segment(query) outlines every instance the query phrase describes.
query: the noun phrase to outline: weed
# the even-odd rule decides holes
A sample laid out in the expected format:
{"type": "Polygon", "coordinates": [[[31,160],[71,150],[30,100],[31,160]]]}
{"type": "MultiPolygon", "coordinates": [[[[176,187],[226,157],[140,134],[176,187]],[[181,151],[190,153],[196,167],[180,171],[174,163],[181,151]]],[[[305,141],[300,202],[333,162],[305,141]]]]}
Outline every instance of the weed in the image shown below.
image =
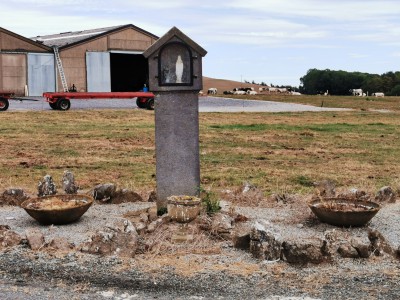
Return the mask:
{"type": "Polygon", "coordinates": [[[292,180],[296,183],[302,186],[308,187],[312,187],[313,185],[313,181],[309,178],[306,176],[302,175],[298,175],[292,180]]]}
{"type": "Polygon", "coordinates": [[[201,200],[202,198],[202,202],[205,207],[208,214],[213,214],[217,212],[221,209],[220,204],[219,198],[215,192],[210,190],[207,190],[201,187],[199,188],[200,196],[201,200]]]}
{"type": "Polygon", "coordinates": [[[160,216],[161,216],[167,213],[168,212],[167,207],[161,207],[157,209],[157,215],[160,216]]]}

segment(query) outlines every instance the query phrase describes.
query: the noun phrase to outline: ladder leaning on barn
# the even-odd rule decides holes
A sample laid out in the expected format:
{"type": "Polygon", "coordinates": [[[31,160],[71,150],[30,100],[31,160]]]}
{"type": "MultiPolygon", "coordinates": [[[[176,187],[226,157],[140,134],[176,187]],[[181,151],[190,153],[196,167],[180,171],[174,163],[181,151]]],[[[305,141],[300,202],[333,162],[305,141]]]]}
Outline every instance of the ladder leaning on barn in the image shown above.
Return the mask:
{"type": "Polygon", "coordinates": [[[68,92],[69,90],[64,72],[61,60],[57,46],[54,46],[53,49],[54,52],[57,65],[57,68],[60,76],[63,89],[64,92],[68,92]]]}

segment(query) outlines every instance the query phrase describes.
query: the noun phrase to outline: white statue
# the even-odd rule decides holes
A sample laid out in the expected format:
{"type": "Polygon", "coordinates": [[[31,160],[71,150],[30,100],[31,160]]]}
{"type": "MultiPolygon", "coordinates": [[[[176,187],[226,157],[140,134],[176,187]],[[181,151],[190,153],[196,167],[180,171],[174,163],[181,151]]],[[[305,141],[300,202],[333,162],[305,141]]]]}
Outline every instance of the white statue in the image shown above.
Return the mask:
{"type": "Polygon", "coordinates": [[[176,72],[176,83],[182,83],[183,69],[184,65],[180,55],[178,55],[175,68],[176,72]]]}

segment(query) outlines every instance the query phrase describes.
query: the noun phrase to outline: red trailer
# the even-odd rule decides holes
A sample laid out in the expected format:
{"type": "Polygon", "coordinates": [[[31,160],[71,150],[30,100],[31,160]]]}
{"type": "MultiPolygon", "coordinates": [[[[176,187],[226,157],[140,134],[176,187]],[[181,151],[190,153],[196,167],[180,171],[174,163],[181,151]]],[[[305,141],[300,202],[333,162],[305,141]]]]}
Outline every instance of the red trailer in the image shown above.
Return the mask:
{"type": "Polygon", "coordinates": [[[15,95],[13,94],[15,93],[11,92],[0,91],[0,111],[4,111],[8,109],[9,105],[9,100],[15,95]]]}
{"type": "MultiPolygon", "coordinates": [[[[71,105],[70,100],[71,99],[132,99],[136,98],[136,103],[139,108],[145,108],[149,110],[154,110],[154,99],[155,95],[150,92],[79,92],[46,92],[42,95],[49,104],[52,109],[65,111],[69,109],[71,105]]],[[[32,101],[40,101],[36,99],[18,98],[15,97],[13,92],[0,91],[0,111],[6,111],[9,106],[9,100],[32,101]]]]}
{"type": "Polygon", "coordinates": [[[61,110],[65,111],[69,109],[71,105],[70,99],[129,99],[137,98],[136,103],[139,108],[146,108],[150,110],[154,110],[154,99],[155,95],[150,92],[46,92],[42,95],[49,104],[52,109],[61,110]]]}

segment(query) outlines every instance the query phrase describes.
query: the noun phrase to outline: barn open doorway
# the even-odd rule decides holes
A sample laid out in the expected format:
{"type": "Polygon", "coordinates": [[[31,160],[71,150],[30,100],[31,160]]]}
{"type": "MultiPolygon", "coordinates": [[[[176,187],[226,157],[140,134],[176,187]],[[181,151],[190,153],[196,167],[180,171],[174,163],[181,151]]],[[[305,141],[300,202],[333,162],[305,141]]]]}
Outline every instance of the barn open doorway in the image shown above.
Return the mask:
{"type": "Polygon", "coordinates": [[[148,63],[146,58],[141,54],[110,53],[111,84],[111,92],[120,92],[137,91],[142,90],[143,86],[148,82],[148,63]]]}

